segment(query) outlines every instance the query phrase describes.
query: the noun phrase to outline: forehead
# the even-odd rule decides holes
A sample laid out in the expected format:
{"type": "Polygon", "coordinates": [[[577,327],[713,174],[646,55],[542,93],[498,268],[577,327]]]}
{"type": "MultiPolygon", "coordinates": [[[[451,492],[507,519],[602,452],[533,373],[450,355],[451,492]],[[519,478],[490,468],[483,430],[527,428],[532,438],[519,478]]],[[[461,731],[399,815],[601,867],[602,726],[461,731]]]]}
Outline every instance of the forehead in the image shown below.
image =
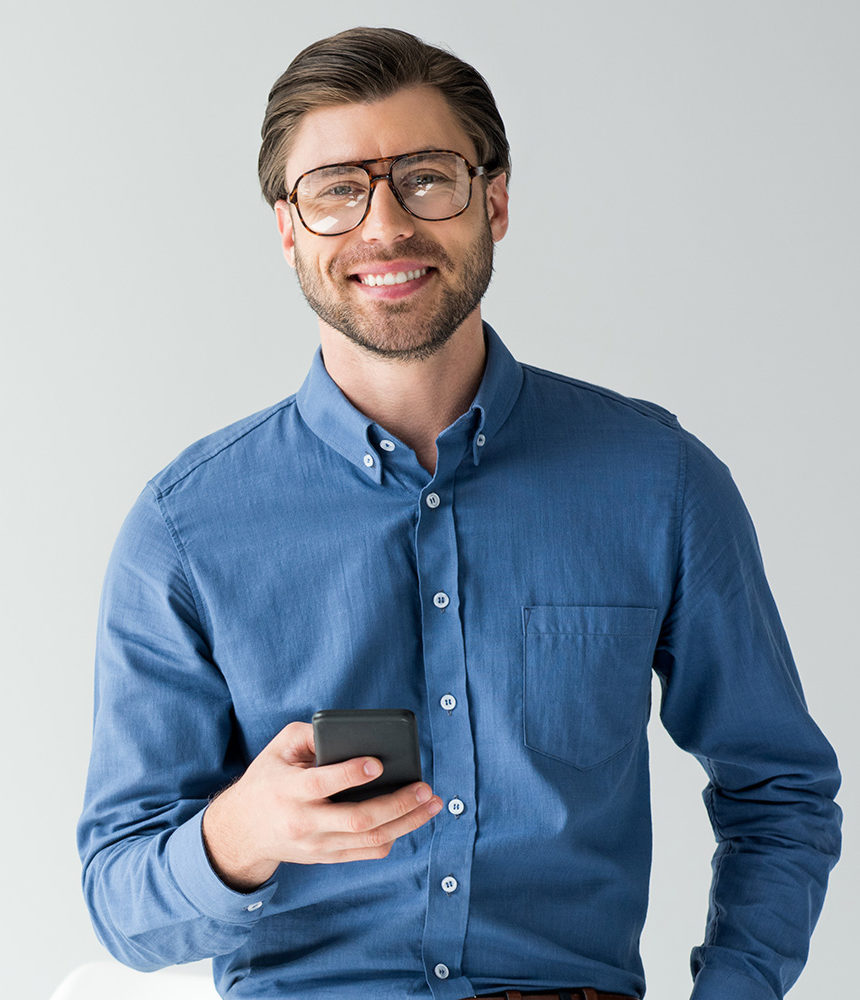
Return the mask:
{"type": "Polygon", "coordinates": [[[318,166],[332,163],[372,159],[425,149],[450,149],[461,153],[474,165],[477,158],[475,146],[458,123],[447,101],[437,88],[426,86],[402,89],[391,96],[374,102],[340,104],[311,111],[304,115],[293,139],[286,163],[286,173],[288,189],[299,175],[318,166]]]}

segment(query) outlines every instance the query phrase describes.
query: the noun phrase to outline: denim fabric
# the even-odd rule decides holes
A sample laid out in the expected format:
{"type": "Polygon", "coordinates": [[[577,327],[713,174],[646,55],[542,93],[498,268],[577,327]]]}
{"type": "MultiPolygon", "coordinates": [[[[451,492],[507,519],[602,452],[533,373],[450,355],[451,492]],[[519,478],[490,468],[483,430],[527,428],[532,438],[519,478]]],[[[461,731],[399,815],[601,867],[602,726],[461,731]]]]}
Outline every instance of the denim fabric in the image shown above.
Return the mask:
{"type": "Polygon", "coordinates": [[[765,578],[753,526],[727,468],[664,408],[515,361],[495,332],[486,325],[487,365],[473,406],[439,436],[435,476],[422,468],[411,448],[353,408],[327,373],[319,350],[298,393],[191,446],[147,484],[121,529],[107,570],[98,628],[93,752],[79,837],[85,893],[99,937],[119,959],[143,970],[213,956],[218,989],[230,998],[461,998],[507,986],[523,989],[580,985],[641,996],[645,983],[637,946],[647,906],[651,842],[647,741],[652,670],[662,682],[661,719],[676,743],[697,757],[708,776],[704,799],[718,842],[706,935],[692,954],[695,1000],[774,1000],[796,980],[839,848],[838,772],[834,754],[807,712],[792,656],[765,578]],[[395,844],[387,859],[335,865],[282,865],[271,880],[251,895],[232,891],[211,871],[199,829],[208,798],[237,775],[281,728],[325,708],[409,708],[417,715],[424,776],[444,801],[462,800],[460,816],[448,810],[395,844]]]}

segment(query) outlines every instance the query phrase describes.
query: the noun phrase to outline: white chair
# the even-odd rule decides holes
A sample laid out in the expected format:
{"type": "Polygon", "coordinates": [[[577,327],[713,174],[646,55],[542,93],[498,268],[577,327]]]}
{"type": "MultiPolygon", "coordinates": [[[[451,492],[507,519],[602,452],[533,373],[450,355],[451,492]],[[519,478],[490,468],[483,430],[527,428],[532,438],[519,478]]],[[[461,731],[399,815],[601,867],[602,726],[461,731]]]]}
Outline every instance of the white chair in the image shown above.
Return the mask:
{"type": "Polygon", "coordinates": [[[169,969],[148,973],[139,972],[112,961],[99,961],[86,964],[72,971],[51,995],[50,1000],[220,1000],[210,974],[184,973],[169,969]]]}

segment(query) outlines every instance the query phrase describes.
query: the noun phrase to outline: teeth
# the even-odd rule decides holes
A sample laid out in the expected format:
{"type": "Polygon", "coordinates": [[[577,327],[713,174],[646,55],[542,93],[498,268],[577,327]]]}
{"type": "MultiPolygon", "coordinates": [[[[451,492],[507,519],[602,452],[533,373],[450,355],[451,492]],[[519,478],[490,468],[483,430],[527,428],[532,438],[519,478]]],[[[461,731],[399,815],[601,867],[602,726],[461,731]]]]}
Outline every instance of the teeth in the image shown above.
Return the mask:
{"type": "Polygon", "coordinates": [[[417,279],[427,273],[427,267],[416,270],[412,270],[404,272],[388,272],[376,275],[370,274],[362,276],[360,279],[363,284],[371,286],[375,286],[401,284],[417,279]]]}

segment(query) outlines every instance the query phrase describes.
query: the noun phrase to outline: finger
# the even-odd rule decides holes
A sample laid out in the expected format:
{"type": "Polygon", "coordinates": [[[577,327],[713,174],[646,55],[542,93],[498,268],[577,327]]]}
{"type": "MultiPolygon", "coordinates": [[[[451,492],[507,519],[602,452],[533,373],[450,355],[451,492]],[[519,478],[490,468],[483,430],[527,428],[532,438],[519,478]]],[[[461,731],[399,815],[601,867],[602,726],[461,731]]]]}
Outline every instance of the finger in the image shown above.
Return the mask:
{"type": "Polygon", "coordinates": [[[390,845],[397,839],[418,829],[441,811],[443,804],[439,796],[432,796],[429,801],[418,804],[416,798],[412,795],[412,808],[396,818],[382,824],[368,828],[360,822],[362,829],[346,832],[334,832],[326,838],[328,852],[379,851],[390,845]]]}
{"type": "Polygon", "coordinates": [[[315,748],[312,724],[300,722],[291,722],[278,733],[266,747],[288,763],[306,763],[315,761],[315,748]]]}
{"type": "Polygon", "coordinates": [[[366,848],[341,851],[328,857],[323,863],[340,863],[365,860],[379,860],[387,857],[393,844],[389,844],[384,847],[373,849],[366,848]]]}
{"type": "Polygon", "coordinates": [[[357,803],[331,803],[327,809],[324,822],[330,831],[351,834],[362,834],[381,827],[409,814],[428,802],[432,797],[432,789],[425,782],[418,782],[397,790],[396,792],[379,795],[357,803]]]}
{"type": "Polygon", "coordinates": [[[309,800],[325,799],[338,792],[365,784],[382,774],[383,766],[377,758],[369,757],[359,757],[342,762],[308,769],[303,777],[305,797],[309,800]]]}

